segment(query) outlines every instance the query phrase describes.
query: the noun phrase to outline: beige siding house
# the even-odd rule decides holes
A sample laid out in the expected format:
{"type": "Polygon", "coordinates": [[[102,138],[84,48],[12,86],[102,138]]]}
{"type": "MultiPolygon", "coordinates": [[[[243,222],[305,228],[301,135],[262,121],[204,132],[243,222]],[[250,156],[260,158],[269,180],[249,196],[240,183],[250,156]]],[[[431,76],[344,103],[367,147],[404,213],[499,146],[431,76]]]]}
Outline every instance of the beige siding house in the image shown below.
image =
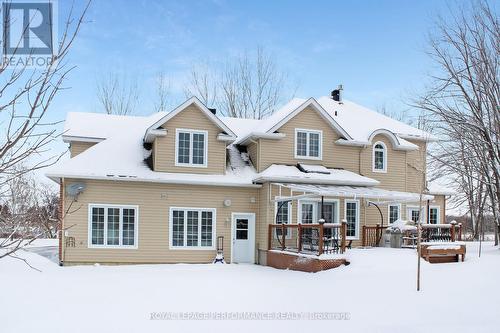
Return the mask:
{"type": "Polygon", "coordinates": [[[46,175],[60,184],[63,220],[60,229],[60,264],[183,263],[210,263],[219,252],[227,262],[266,264],[266,253],[269,247],[269,224],[339,223],[345,221],[347,228],[346,236],[353,246],[361,245],[361,230],[363,226],[391,224],[396,220],[421,220],[425,223],[444,223],[446,192],[432,192],[426,181],[426,144],[436,139],[432,135],[382,115],[351,102],[325,97],[317,99],[293,99],[270,117],[262,120],[239,119],[220,116],[193,97],[169,113],[157,113],[147,117],[114,116],[88,113],[70,113],[66,121],[64,139],[70,146],[70,158],[51,168],[46,175]],[[425,208],[419,212],[420,193],[425,199],[425,208]]]}

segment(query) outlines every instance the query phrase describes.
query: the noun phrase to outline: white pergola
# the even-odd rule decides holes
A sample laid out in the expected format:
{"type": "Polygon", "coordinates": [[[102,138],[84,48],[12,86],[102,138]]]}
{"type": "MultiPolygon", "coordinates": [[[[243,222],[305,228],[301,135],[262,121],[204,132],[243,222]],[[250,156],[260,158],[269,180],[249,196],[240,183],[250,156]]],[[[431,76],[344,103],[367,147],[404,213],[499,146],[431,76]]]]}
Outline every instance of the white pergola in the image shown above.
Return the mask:
{"type": "Polygon", "coordinates": [[[411,203],[423,201],[434,200],[434,195],[407,192],[393,191],[378,188],[357,186],[325,185],[301,184],[273,183],[270,185],[279,186],[281,195],[281,189],[284,188],[291,190],[292,195],[286,196],[279,195],[271,200],[277,202],[296,200],[319,197],[336,197],[358,199],[365,199],[370,202],[383,204],[398,203],[411,203]]]}

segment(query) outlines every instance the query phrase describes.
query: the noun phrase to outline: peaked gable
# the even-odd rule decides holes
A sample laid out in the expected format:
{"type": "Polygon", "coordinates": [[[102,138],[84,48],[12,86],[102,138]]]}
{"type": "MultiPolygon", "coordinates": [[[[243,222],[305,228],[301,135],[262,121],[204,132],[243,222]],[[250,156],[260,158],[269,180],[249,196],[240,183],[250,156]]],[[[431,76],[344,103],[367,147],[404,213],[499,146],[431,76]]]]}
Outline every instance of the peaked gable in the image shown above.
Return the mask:
{"type": "Polygon", "coordinates": [[[267,124],[271,127],[265,131],[268,133],[272,133],[276,131],[298,114],[310,106],[314,110],[336,131],[343,137],[347,139],[352,139],[352,138],[343,127],[338,124],[328,112],[313,98],[309,98],[299,106],[291,111],[287,113],[282,117],[274,124],[267,124]]]}
{"type": "Polygon", "coordinates": [[[156,135],[159,128],[161,126],[193,104],[197,106],[204,114],[207,118],[211,121],[220,129],[233,139],[236,139],[236,134],[213,113],[196,97],[191,97],[172,111],[166,114],[153,124],[147,128],[144,137],[144,141],[148,141],[147,138],[152,135],[156,135]]]}

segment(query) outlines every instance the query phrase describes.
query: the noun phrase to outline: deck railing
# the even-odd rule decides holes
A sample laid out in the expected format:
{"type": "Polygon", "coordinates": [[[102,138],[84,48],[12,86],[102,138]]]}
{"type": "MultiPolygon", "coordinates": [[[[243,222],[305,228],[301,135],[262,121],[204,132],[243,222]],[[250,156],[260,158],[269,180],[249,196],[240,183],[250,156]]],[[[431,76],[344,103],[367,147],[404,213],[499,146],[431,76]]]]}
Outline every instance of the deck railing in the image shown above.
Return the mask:
{"type": "Polygon", "coordinates": [[[341,224],[274,224],[269,225],[268,234],[268,249],[307,254],[312,254],[316,255],[336,253],[344,253],[346,249],[346,223],[344,222],[341,224]]]}
{"type": "MultiPolygon", "coordinates": [[[[422,224],[421,242],[453,242],[462,240],[462,224],[451,223],[449,224],[422,224]]],[[[416,247],[417,241],[417,236],[416,231],[406,231],[403,236],[403,247],[416,247]]]]}
{"type": "Polygon", "coordinates": [[[388,226],[382,226],[378,224],[374,226],[362,226],[362,247],[369,246],[375,247],[379,246],[383,235],[383,233],[387,227],[388,226]]]}

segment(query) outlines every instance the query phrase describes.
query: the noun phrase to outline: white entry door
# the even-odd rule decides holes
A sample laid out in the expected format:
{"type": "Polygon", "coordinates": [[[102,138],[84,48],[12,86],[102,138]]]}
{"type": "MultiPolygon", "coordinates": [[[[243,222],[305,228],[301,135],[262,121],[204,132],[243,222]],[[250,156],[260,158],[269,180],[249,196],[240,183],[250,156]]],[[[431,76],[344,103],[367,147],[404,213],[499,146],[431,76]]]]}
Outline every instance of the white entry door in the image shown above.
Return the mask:
{"type": "Polygon", "coordinates": [[[232,257],[231,262],[236,263],[255,263],[255,214],[251,213],[232,213],[232,257]]]}

